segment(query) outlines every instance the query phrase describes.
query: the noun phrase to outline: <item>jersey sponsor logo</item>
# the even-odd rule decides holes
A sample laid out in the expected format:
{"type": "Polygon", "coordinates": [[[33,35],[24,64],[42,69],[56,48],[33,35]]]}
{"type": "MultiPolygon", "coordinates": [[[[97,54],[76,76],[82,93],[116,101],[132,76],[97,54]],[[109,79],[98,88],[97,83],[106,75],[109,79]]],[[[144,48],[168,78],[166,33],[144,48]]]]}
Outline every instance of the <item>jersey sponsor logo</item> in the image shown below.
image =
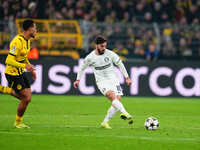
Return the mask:
{"type": "Polygon", "coordinates": [[[102,70],[107,68],[111,66],[111,63],[108,64],[104,66],[96,67],[94,68],[97,70],[102,70]]]}
{"type": "Polygon", "coordinates": [[[106,56],[104,59],[105,62],[108,62],[109,60],[108,56],[107,58],[106,56]]]}
{"type": "Polygon", "coordinates": [[[15,47],[14,45],[10,51],[11,53],[15,53],[16,49],[16,45],[15,47]]]}
{"type": "Polygon", "coordinates": [[[93,62],[89,65],[91,66],[95,65],[95,62],[93,62]]]}

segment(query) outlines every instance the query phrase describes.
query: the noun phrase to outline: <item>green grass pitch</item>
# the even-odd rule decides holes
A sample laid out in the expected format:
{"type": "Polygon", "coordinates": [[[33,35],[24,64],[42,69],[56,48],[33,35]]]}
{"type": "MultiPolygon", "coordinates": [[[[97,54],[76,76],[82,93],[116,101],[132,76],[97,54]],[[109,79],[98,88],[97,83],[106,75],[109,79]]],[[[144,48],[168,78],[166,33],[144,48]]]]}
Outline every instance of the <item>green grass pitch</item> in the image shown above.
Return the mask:
{"type": "Polygon", "coordinates": [[[184,98],[151,98],[129,97],[123,97],[122,101],[127,110],[134,116],[134,125],[128,125],[127,121],[121,120],[118,112],[110,122],[110,124],[113,129],[109,130],[103,129],[99,126],[111,104],[105,97],[89,96],[65,96],[43,95],[33,95],[32,101],[27,110],[24,117],[24,122],[31,126],[31,129],[17,129],[13,128],[17,105],[18,101],[14,98],[8,95],[0,95],[0,149],[3,150],[124,150],[174,150],[200,150],[200,99],[184,98]],[[155,131],[147,131],[144,127],[144,122],[146,118],[152,116],[157,117],[160,123],[159,129],[155,131]]]}

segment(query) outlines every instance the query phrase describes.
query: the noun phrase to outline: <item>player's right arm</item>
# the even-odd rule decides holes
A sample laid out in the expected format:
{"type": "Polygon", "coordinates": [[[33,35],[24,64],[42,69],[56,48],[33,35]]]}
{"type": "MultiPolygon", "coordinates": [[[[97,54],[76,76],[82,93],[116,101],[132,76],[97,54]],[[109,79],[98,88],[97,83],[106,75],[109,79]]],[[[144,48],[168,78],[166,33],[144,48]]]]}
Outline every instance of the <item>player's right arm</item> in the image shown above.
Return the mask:
{"type": "Polygon", "coordinates": [[[83,62],[80,66],[79,71],[78,71],[76,80],[73,85],[74,85],[74,88],[77,88],[79,84],[81,77],[85,69],[89,66],[90,62],[90,59],[87,57],[86,57],[83,62]]]}
{"type": "Polygon", "coordinates": [[[18,54],[20,49],[22,49],[22,45],[20,41],[16,39],[17,40],[12,41],[10,44],[10,50],[5,62],[6,64],[17,68],[25,68],[29,71],[32,72],[34,69],[33,65],[29,64],[21,63],[17,61],[16,62],[16,57],[18,54]]]}

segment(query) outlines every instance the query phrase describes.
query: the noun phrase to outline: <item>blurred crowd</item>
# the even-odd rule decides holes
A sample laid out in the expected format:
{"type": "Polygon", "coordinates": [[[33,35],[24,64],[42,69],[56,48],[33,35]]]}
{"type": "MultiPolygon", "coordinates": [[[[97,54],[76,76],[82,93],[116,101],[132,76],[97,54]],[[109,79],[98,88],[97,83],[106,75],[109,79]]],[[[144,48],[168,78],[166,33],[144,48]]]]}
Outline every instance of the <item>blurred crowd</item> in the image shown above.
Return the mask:
{"type": "MultiPolygon", "coordinates": [[[[92,24],[86,32],[88,40],[91,43],[95,36],[99,34],[103,34],[107,36],[109,40],[108,45],[122,56],[125,57],[129,57],[136,56],[145,58],[148,60],[156,60],[160,57],[165,56],[200,56],[199,46],[200,38],[199,22],[200,20],[200,0],[138,0],[140,1],[132,0],[5,0],[0,0],[0,20],[14,20],[17,18],[29,18],[52,19],[69,19],[82,20],[88,22],[92,22],[92,24]],[[99,21],[103,23],[103,25],[98,26],[99,21]]],[[[85,29],[83,25],[83,30],[85,29]]]]}
{"type": "MultiPolygon", "coordinates": [[[[86,27],[91,26],[85,35],[87,35],[88,40],[88,44],[92,42],[95,37],[100,34],[105,35],[108,39],[108,47],[112,49],[120,55],[123,59],[136,57],[139,58],[144,58],[148,60],[152,60],[156,61],[156,60],[165,58],[169,59],[169,58],[173,59],[188,57],[195,57],[199,58],[200,54],[200,25],[190,25],[190,26],[183,24],[175,24],[169,23],[161,25],[157,24],[156,25],[152,24],[121,24],[116,24],[118,23],[113,24],[99,23],[98,24],[94,23],[89,23],[86,27]]],[[[92,50],[93,45],[91,43],[90,47],[92,50]]]]}
{"type": "Polygon", "coordinates": [[[106,22],[112,23],[115,22],[134,22],[144,22],[148,23],[155,22],[161,23],[172,22],[179,22],[185,20],[188,24],[199,22],[200,12],[200,1],[196,0],[142,0],[138,1],[134,0],[5,0],[0,0],[0,19],[5,20],[9,19],[9,17],[18,18],[24,18],[31,17],[29,18],[56,19],[82,19],[91,21],[106,22]]]}

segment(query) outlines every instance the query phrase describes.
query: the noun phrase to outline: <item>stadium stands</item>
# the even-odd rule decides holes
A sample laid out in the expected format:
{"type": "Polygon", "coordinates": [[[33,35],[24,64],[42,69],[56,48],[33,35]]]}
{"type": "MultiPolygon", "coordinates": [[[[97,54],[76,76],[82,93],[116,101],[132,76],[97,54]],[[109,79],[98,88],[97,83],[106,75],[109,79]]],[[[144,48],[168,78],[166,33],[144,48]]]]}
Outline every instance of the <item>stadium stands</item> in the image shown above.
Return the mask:
{"type": "MultiPolygon", "coordinates": [[[[4,53],[7,48],[8,50],[8,42],[16,33],[15,23],[15,19],[21,18],[25,18],[59,20],[74,20],[78,21],[83,37],[82,45],[76,48],[81,49],[81,56],[88,52],[93,48],[93,44],[91,43],[96,35],[101,34],[105,34],[109,40],[108,46],[116,51],[125,59],[138,58],[150,60],[169,59],[176,59],[199,58],[200,54],[199,43],[200,45],[200,32],[199,28],[200,12],[200,1],[194,0],[143,0],[139,1],[125,0],[114,0],[65,0],[24,0],[20,1],[8,0],[6,1],[0,0],[0,25],[0,49],[2,49],[0,53],[4,53]],[[155,47],[156,51],[156,59],[149,59],[149,55],[153,56],[155,53],[149,53],[149,47],[155,47]]],[[[61,44],[51,44],[58,47],[52,49],[63,51],[63,49],[69,48],[69,44],[65,46],[62,44],[65,39],[60,39],[61,44]]],[[[43,39],[39,40],[47,50],[51,50],[50,43],[46,42],[49,37],[45,40],[43,39]]],[[[55,34],[65,31],[54,25],[55,34]]],[[[51,54],[63,54],[59,52],[55,53],[51,52],[51,54]]],[[[41,44],[36,48],[41,49],[41,44]]],[[[44,27],[45,32],[49,32],[44,27]]],[[[59,43],[57,38],[55,43],[59,43]]],[[[72,32],[65,30],[69,33],[72,32]]]]}

